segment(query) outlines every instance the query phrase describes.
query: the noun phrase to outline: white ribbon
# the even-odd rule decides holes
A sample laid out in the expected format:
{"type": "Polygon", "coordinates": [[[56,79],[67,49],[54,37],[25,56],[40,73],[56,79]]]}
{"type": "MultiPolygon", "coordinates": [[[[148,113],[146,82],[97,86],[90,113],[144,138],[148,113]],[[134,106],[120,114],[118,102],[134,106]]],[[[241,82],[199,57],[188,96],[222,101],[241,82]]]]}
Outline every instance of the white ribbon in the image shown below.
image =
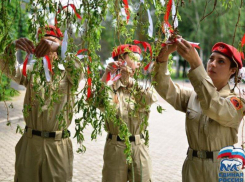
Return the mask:
{"type": "Polygon", "coordinates": [[[43,63],[45,74],[45,75],[47,82],[50,82],[51,78],[49,73],[48,64],[48,63],[45,57],[43,57],[43,63]]]}
{"type": "Polygon", "coordinates": [[[62,60],[65,60],[65,54],[67,50],[68,44],[68,38],[67,29],[64,33],[64,36],[61,47],[61,56],[62,60]]]}
{"type": "Polygon", "coordinates": [[[163,7],[165,5],[165,1],[164,0],[160,0],[160,1],[163,7]]]}
{"type": "Polygon", "coordinates": [[[176,9],[174,0],[172,0],[172,17],[174,21],[174,28],[173,26],[174,29],[178,27],[178,21],[176,9]]]}
{"type": "Polygon", "coordinates": [[[148,35],[151,37],[153,37],[153,23],[150,13],[149,9],[147,10],[148,14],[149,25],[148,30],[148,35]]]}
{"type": "MultiPolygon", "coordinates": [[[[150,13],[149,9],[147,9],[148,17],[149,24],[148,31],[148,35],[151,37],[153,37],[153,23],[150,13]]],[[[144,0],[140,0],[140,2],[144,4],[144,0]]],[[[155,6],[155,1],[154,4],[155,6]]]]}

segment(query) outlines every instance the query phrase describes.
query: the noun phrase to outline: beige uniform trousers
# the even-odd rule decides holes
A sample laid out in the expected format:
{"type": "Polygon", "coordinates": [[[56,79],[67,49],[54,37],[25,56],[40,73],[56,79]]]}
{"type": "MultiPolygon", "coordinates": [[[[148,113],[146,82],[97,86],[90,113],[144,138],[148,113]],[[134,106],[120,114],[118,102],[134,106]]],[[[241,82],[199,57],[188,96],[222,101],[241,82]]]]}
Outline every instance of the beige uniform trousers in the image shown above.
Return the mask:
{"type": "Polygon", "coordinates": [[[15,182],[72,182],[73,166],[73,153],[71,140],[68,138],[64,139],[44,138],[37,136],[33,135],[29,135],[25,133],[18,142],[16,146],[16,162],[15,166],[16,170],[15,178],[15,182]]]}
{"type": "Polygon", "coordinates": [[[102,173],[103,175],[102,182],[133,182],[133,178],[134,178],[134,182],[151,182],[152,167],[151,163],[151,159],[149,155],[149,150],[147,146],[145,146],[144,141],[143,139],[131,143],[132,147],[132,155],[133,163],[129,165],[130,164],[126,164],[126,157],[124,153],[125,148],[125,144],[124,143],[120,141],[116,141],[116,137],[113,139],[108,139],[105,145],[103,159],[104,157],[104,164],[102,173]]]}

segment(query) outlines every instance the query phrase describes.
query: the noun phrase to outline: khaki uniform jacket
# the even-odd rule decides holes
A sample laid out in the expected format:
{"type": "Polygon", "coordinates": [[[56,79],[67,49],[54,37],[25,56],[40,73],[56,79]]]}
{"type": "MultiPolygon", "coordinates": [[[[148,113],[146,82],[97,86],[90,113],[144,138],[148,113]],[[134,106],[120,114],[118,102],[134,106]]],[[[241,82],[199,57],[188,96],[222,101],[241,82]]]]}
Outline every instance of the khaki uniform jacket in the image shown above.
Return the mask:
{"type": "MultiPolygon", "coordinates": [[[[48,106],[50,103],[50,97],[52,93],[45,95],[46,91],[41,85],[40,88],[40,94],[45,100],[44,106],[40,108],[40,103],[34,100],[35,96],[33,89],[32,79],[28,80],[22,73],[22,66],[17,66],[16,70],[9,70],[8,60],[0,59],[0,69],[10,78],[19,84],[26,87],[26,92],[24,102],[24,108],[28,108],[28,114],[23,116],[29,131],[22,136],[16,147],[16,168],[15,181],[22,182],[39,182],[43,181],[62,182],[71,181],[72,177],[73,153],[72,148],[72,144],[69,138],[62,139],[62,130],[68,128],[72,120],[72,110],[70,106],[72,106],[74,102],[74,98],[71,97],[71,89],[73,85],[73,78],[67,67],[60,71],[63,76],[59,86],[58,92],[61,95],[59,101],[53,104],[51,111],[48,111],[48,106]],[[43,138],[31,134],[31,129],[41,131],[56,132],[56,138],[43,138]],[[65,128],[59,129],[59,122],[57,117],[64,108],[65,110],[64,115],[62,115],[65,128]]],[[[82,69],[82,64],[77,60],[72,61],[75,69],[82,69]]],[[[81,73],[80,78],[82,78],[82,70],[81,73]]]]}
{"type": "Polygon", "coordinates": [[[106,127],[107,131],[113,135],[112,139],[108,139],[105,145],[104,154],[104,161],[102,182],[124,182],[128,180],[132,182],[132,173],[134,173],[135,182],[141,181],[147,182],[151,180],[151,160],[149,154],[148,147],[144,145],[144,140],[140,139],[140,135],[147,127],[141,128],[142,122],[149,118],[150,111],[150,107],[153,103],[157,101],[157,95],[155,90],[153,87],[145,88],[141,87],[137,88],[137,94],[131,94],[132,90],[126,88],[119,79],[113,87],[115,91],[118,98],[118,103],[113,102],[115,94],[112,90],[109,94],[111,98],[111,104],[115,106],[118,112],[118,116],[122,118],[122,121],[126,123],[128,127],[130,133],[136,137],[136,141],[131,143],[132,144],[132,148],[133,170],[131,165],[126,165],[126,158],[124,153],[125,147],[124,142],[118,141],[116,140],[119,130],[117,126],[115,126],[113,122],[109,121],[106,122],[106,127]],[[132,112],[136,110],[135,103],[137,103],[140,105],[136,112],[132,116],[132,112]]]}
{"type": "MultiPolygon", "coordinates": [[[[223,148],[237,143],[237,138],[238,128],[243,117],[244,107],[244,99],[239,103],[242,108],[237,108],[232,104],[231,99],[233,97],[240,98],[231,92],[228,84],[219,91],[217,91],[210,78],[202,65],[189,72],[188,76],[194,88],[194,91],[190,89],[182,87],[172,82],[170,75],[167,69],[167,62],[155,64],[153,81],[158,82],[155,86],[158,93],[170,104],[177,110],[181,111],[186,113],[186,132],[189,146],[192,150],[203,151],[215,151],[216,156],[213,158],[217,158],[218,151],[223,148]]],[[[218,176],[219,162],[214,159],[211,163],[209,159],[203,159],[195,158],[193,163],[192,157],[188,156],[183,169],[183,181],[193,182],[196,181],[214,181],[218,181],[218,176]],[[191,162],[187,160],[191,160],[191,162]]]]}

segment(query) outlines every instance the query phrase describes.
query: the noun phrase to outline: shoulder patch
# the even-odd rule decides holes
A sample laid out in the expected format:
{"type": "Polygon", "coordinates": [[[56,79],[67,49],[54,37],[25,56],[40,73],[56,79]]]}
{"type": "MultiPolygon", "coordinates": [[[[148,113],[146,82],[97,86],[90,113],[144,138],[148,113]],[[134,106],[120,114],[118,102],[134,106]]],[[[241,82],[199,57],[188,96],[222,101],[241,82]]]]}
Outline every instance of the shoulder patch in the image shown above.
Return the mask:
{"type": "Polygon", "coordinates": [[[233,104],[236,109],[236,110],[240,110],[243,106],[242,102],[239,98],[235,97],[231,97],[230,100],[232,104],[233,104]]]}

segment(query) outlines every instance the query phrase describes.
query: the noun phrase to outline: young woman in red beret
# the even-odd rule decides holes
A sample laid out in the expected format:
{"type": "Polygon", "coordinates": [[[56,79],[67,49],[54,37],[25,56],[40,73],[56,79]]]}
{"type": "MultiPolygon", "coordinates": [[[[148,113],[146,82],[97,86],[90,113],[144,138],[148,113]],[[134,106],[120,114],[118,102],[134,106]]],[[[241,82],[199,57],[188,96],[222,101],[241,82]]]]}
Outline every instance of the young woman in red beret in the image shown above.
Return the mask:
{"type": "Polygon", "coordinates": [[[234,93],[233,89],[228,84],[229,80],[233,77],[237,78],[237,73],[242,67],[242,62],[240,53],[233,46],[223,43],[216,43],[213,48],[207,64],[207,70],[206,72],[201,60],[196,50],[184,39],[181,39],[174,44],[164,47],[161,51],[154,66],[154,73],[153,81],[157,82],[155,88],[162,97],[177,110],[181,111],[186,113],[186,131],[189,147],[182,171],[182,178],[183,182],[218,182],[219,176],[220,159],[217,159],[218,154],[221,149],[227,146],[231,146],[238,141],[237,136],[238,128],[243,117],[244,109],[244,100],[234,93]],[[176,50],[185,60],[189,62],[191,69],[188,74],[189,78],[194,90],[182,87],[171,80],[167,66],[168,56],[176,50]]]}
{"type": "Polygon", "coordinates": [[[153,87],[149,87],[135,86],[136,81],[132,78],[136,69],[138,69],[140,65],[139,61],[140,59],[141,50],[137,45],[120,45],[113,51],[112,56],[114,62],[109,63],[102,78],[102,82],[107,82],[107,74],[121,74],[121,78],[115,81],[111,86],[112,90],[109,94],[111,98],[110,104],[115,106],[117,114],[121,121],[126,123],[132,136],[129,137],[132,147],[132,164],[126,164],[126,155],[124,154],[125,144],[118,135],[119,133],[119,128],[115,125],[113,121],[106,121],[106,129],[108,134],[104,150],[104,162],[102,174],[102,182],[124,182],[129,181],[142,182],[140,181],[146,182],[151,181],[151,160],[149,155],[148,148],[145,143],[143,134],[147,126],[142,127],[141,124],[146,121],[144,120],[149,118],[150,106],[157,101],[156,93],[153,87]],[[136,107],[136,102],[137,104],[137,110],[136,107]]]}

